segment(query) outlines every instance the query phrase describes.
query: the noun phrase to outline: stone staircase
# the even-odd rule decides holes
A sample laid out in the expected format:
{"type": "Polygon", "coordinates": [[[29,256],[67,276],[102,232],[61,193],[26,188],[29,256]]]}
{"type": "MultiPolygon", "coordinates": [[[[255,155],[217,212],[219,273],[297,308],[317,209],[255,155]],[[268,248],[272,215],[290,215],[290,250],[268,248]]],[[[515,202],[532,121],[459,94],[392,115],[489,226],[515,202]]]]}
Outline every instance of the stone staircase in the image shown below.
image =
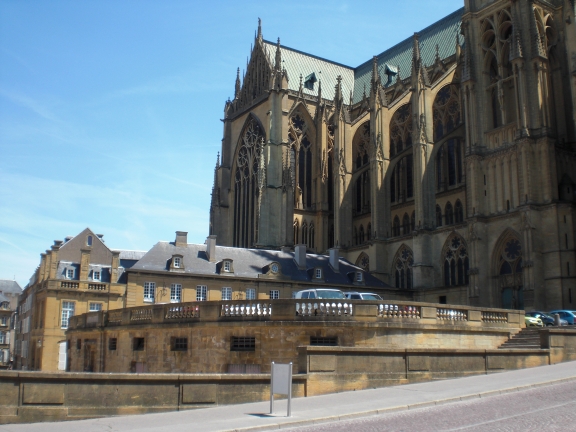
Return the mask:
{"type": "Polygon", "coordinates": [[[540,341],[539,328],[523,328],[521,331],[508,340],[498,347],[500,349],[540,349],[541,347],[540,341]]]}

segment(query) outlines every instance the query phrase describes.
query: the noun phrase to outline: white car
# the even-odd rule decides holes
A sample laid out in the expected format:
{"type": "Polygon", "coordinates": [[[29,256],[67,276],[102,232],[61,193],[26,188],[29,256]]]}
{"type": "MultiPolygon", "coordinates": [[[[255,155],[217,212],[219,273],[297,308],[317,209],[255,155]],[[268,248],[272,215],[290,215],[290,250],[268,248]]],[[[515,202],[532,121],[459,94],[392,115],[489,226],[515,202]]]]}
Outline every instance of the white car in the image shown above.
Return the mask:
{"type": "Polygon", "coordinates": [[[322,288],[318,288],[314,289],[309,289],[300,291],[295,294],[295,299],[345,299],[344,293],[340,290],[336,289],[322,288]]]}
{"type": "Polygon", "coordinates": [[[346,294],[345,292],[346,299],[355,300],[383,300],[380,295],[373,293],[367,293],[351,292],[347,292],[346,294]]]}

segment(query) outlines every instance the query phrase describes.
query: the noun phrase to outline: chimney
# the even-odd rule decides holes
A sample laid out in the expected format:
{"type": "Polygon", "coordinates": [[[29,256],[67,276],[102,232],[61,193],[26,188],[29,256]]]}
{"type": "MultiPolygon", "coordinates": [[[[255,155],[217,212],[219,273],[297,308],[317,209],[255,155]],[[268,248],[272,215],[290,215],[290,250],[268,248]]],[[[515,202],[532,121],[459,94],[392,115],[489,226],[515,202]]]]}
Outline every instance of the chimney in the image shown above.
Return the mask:
{"type": "Polygon", "coordinates": [[[120,261],[120,252],[118,251],[112,251],[111,279],[110,283],[117,283],[118,281],[118,269],[120,261]]]}
{"type": "Polygon", "coordinates": [[[81,254],[80,271],[79,280],[84,281],[88,280],[90,261],[91,249],[87,248],[83,248],[82,250],[81,248],[81,254]]]}
{"type": "Polygon", "coordinates": [[[54,244],[51,248],[50,253],[50,261],[49,278],[52,279],[56,279],[57,274],[57,270],[59,259],[58,260],[59,252],[59,246],[54,244]]]}
{"type": "Polygon", "coordinates": [[[206,244],[206,253],[210,262],[216,262],[216,240],[217,236],[215,235],[211,235],[207,237],[206,244]]]}
{"type": "Polygon", "coordinates": [[[335,272],[339,272],[339,250],[338,246],[333,248],[329,249],[329,261],[330,265],[333,269],[335,272]]]}
{"type": "Polygon", "coordinates": [[[176,231],[176,235],[175,244],[176,247],[186,247],[188,243],[187,242],[187,232],[180,231],[176,231]]]}
{"type": "Polygon", "coordinates": [[[306,270],[306,245],[304,244],[297,244],[299,245],[295,245],[295,260],[297,265],[300,270],[306,270]]]}

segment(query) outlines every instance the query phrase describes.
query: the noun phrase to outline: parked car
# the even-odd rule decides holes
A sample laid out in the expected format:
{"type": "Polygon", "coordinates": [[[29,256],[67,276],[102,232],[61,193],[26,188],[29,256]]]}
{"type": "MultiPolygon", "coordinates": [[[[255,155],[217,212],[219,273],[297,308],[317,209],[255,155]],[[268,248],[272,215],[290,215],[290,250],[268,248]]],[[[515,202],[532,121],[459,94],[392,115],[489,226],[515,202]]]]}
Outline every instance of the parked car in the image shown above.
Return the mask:
{"type": "Polygon", "coordinates": [[[355,300],[382,300],[382,298],[380,295],[373,293],[368,293],[350,292],[346,292],[345,295],[346,299],[355,300]]]}
{"type": "Polygon", "coordinates": [[[337,289],[325,288],[316,288],[314,289],[310,289],[299,291],[295,294],[295,299],[346,299],[343,291],[337,289]]]}
{"type": "Polygon", "coordinates": [[[543,327],[544,325],[541,319],[540,318],[536,318],[528,315],[525,315],[525,323],[526,327],[543,327]]]}
{"type": "MultiPolygon", "coordinates": [[[[531,316],[535,318],[540,318],[545,326],[552,326],[556,325],[554,316],[551,315],[547,313],[540,311],[531,311],[526,313],[527,316],[531,316]]],[[[564,319],[560,318],[560,326],[564,326],[568,325],[568,321],[564,319]]]]}
{"type": "Polygon", "coordinates": [[[576,317],[576,313],[575,311],[565,310],[555,310],[549,312],[550,315],[559,314],[561,319],[565,319],[568,323],[570,325],[574,325],[575,323],[576,317]]]}

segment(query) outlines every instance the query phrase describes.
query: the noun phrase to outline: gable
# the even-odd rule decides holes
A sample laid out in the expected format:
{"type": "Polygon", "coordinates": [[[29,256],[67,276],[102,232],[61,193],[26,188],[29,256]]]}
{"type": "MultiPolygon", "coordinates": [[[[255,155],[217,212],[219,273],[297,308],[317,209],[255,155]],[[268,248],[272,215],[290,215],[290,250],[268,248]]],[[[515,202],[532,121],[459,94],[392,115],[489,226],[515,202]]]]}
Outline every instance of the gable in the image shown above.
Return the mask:
{"type": "Polygon", "coordinates": [[[87,248],[91,248],[90,263],[93,264],[99,264],[110,265],[112,261],[112,253],[110,250],[94,232],[87,227],[85,230],[69,240],[60,247],[59,254],[59,261],[65,261],[79,263],[81,260],[81,249],[87,248]],[[86,242],[89,235],[92,236],[92,247],[88,247],[86,242]]]}

